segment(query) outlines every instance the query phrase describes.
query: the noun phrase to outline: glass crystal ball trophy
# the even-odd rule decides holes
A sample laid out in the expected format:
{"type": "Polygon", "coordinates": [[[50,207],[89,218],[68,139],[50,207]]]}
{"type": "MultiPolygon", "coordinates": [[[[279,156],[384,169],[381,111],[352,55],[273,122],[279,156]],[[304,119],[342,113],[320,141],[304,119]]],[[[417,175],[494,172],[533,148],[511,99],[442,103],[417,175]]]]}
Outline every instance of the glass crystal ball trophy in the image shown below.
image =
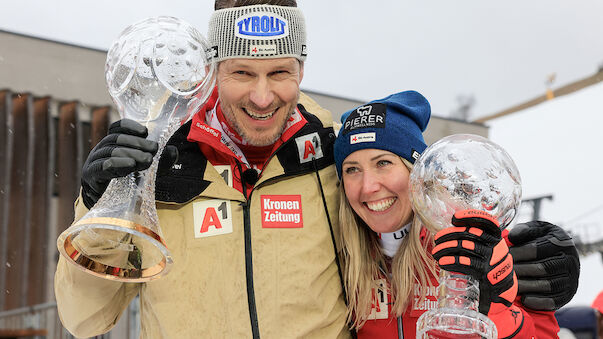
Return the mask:
{"type": "Polygon", "coordinates": [[[159,148],[149,169],[112,180],[104,194],[90,211],[61,234],[57,241],[59,251],[68,261],[85,271],[98,277],[125,282],[143,282],[155,279],[167,273],[174,263],[161,234],[155,203],[155,178],[160,156],[170,136],[204,104],[215,86],[215,65],[208,51],[209,47],[204,37],[188,23],[172,17],[156,17],[147,19],[126,28],[112,46],[107,55],[105,74],[109,91],[122,117],[137,121],[148,129],[148,139],[158,142],[159,148]]]}
{"type": "MultiPolygon", "coordinates": [[[[415,164],[410,176],[410,194],[413,208],[423,223],[439,229],[450,227],[453,214],[458,210],[474,209],[486,211],[498,220],[502,229],[508,226],[516,215],[521,201],[521,179],[517,168],[508,153],[498,145],[487,139],[476,135],[458,134],[443,138],[427,148],[415,164]]],[[[438,306],[424,313],[417,321],[417,338],[497,338],[497,327],[489,318],[478,311],[479,301],[479,282],[469,276],[441,270],[438,291],[438,306]]]]}

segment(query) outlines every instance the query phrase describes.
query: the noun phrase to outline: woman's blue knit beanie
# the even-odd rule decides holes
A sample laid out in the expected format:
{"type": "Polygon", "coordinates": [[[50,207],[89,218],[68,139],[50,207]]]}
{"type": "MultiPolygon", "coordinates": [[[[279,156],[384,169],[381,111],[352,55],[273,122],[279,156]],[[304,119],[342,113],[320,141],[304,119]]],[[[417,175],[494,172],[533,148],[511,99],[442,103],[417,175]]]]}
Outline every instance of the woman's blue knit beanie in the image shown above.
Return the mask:
{"type": "Polygon", "coordinates": [[[335,161],[338,175],[341,179],[342,171],[342,163],[347,156],[358,150],[370,148],[386,150],[396,154],[413,163],[427,147],[422,134],[427,126],[431,113],[430,103],[417,91],[406,91],[393,94],[382,99],[375,100],[344,113],[341,118],[343,124],[334,145],[335,161]]]}

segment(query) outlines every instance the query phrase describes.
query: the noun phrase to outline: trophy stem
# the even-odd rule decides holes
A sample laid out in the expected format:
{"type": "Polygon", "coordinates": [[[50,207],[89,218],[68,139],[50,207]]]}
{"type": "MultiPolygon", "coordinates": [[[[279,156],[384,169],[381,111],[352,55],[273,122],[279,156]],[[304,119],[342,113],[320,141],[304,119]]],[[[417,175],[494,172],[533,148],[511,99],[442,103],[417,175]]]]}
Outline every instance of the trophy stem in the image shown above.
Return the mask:
{"type": "MultiPolygon", "coordinates": [[[[156,128],[151,129],[149,125],[149,137],[154,137],[157,133],[158,151],[154,157],[151,165],[143,176],[145,181],[141,185],[142,190],[141,199],[141,210],[137,213],[144,214],[143,218],[147,219],[149,223],[159,225],[155,201],[155,184],[159,161],[167,143],[172,134],[180,127],[180,121],[177,119],[173,119],[168,122],[167,128],[160,130],[156,128]]],[[[159,226],[157,231],[161,232],[159,226]]]]}
{"type": "Polygon", "coordinates": [[[425,312],[417,321],[417,338],[497,338],[497,330],[495,325],[489,318],[478,311],[479,303],[479,283],[471,277],[463,274],[452,273],[441,270],[438,289],[438,307],[425,312]]]}
{"type": "Polygon", "coordinates": [[[59,236],[58,243],[59,251],[84,271],[103,278],[125,282],[145,282],[155,279],[171,270],[172,259],[163,238],[159,224],[155,201],[155,179],[161,154],[169,138],[180,125],[180,121],[171,121],[163,131],[153,128],[149,128],[149,139],[157,139],[159,147],[150,167],[144,171],[132,173],[125,177],[113,179],[104,194],[90,211],[59,236]]]}

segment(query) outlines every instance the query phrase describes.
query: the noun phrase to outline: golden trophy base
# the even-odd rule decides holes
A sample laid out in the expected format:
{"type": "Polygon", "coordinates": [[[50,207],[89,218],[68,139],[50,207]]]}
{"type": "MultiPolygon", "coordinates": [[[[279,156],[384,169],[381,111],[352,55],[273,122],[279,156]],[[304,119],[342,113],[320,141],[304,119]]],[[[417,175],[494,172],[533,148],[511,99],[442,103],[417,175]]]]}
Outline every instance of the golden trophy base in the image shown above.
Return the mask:
{"type": "Polygon", "coordinates": [[[148,228],[129,220],[106,217],[94,217],[79,220],[61,234],[57,240],[58,248],[62,255],[78,267],[90,274],[106,279],[124,282],[147,282],[158,278],[169,271],[173,262],[170,254],[163,240],[160,236],[148,228]]]}

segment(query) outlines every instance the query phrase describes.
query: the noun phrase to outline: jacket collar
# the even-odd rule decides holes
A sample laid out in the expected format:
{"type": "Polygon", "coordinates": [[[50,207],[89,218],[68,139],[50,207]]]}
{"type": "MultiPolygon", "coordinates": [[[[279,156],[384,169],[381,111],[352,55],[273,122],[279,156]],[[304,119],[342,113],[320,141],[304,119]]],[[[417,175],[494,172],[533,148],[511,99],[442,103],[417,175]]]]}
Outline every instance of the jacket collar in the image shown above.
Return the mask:
{"type": "MultiPolygon", "coordinates": [[[[266,165],[261,177],[256,186],[274,178],[305,174],[326,168],[334,163],[333,156],[333,144],[336,137],[332,127],[325,127],[317,117],[307,112],[302,104],[297,106],[298,110],[306,122],[298,131],[287,137],[285,141],[273,151],[273,155],[266,165]]],[[[208,166],[207,158],[200,148],[197,142],[192,142],[188,140],[193,121],[189,121],[178,129],[167,143],[178,148],[178,160],[172,167],[159,169],[156,182],[156,200],[161,202],[182,203],[189,201],[204,192],[217,176],[211,176],[206,173],[213,170],[212,166],[208,166]]]]}

